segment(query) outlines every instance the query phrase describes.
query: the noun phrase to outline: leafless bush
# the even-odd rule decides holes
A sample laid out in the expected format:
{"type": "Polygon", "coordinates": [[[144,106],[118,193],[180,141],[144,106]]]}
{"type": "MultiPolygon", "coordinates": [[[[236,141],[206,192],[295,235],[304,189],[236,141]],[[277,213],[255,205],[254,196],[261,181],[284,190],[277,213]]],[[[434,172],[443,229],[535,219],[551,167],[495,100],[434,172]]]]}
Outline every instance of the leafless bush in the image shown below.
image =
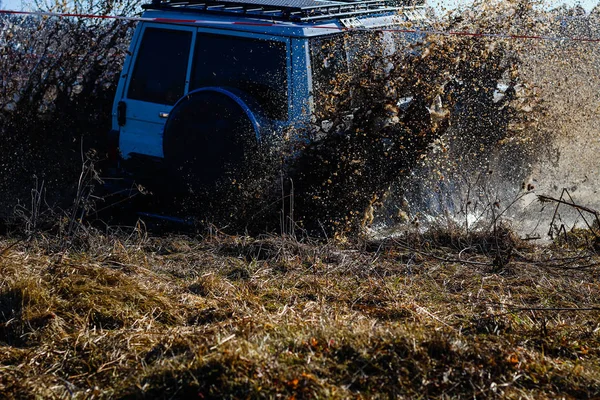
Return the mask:
{"type": "MultiPolygon", "coordinates": [[[[1,130],[4,140],[0,160],[3,195],[0,199],[0,214],[5,215],[16,201],[28,197],[24,184],[33,174],[46,183],[47,201],[51,204],[68,202],[76,189],[70,184],[77,181],[80,164],[79,156],[82,142],[86,148],[96,147],[102,155],[103,140],[110,126],[110,112],[116,84],[133,25],[129,22],[71,18],[47,18],[12,16],[1,16],[0,30],[7,41],[0,51],[0,112],[1,130]]],[[[137,1],[111,1],[99,3],[88,1],[66,3],[55,1],[37,1],[34,5],[43,10],[96,14],[133,14],[137,6],[137,1]]]]}
{"type": "Polygon", "coordinates": [[[72,202],[64,208],[48,204],[46,197],[47,190],[44,182],[34,176],[34,186],[31,190],[31,197],[29,203],[19,202],[15,207],[13,216],[6,220],[8,226],[12,228],[13,233],[19,234],[28,241],[33,240],[39,243],[44,243],[46,248],[52,252],[75,248],[82,249],[89,249],[100,235],[99,231],[90,224],[91,217],[96,211],[96,202],[104,200],[94,195],[95,191],[102,182],[95,167],[96,160],[94,151],[82,155],[80,176],[77,182],[72,183],[76,188],[72,202]]]}

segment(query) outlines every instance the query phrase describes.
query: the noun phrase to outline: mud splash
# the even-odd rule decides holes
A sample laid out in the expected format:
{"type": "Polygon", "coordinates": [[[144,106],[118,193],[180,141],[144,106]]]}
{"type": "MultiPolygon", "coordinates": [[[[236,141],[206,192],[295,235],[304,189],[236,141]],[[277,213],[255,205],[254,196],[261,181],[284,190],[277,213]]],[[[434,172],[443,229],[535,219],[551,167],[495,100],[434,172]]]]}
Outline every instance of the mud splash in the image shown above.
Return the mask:
{"type": "MultiPolygon", "coordinates": [[[[509,117],[505,138],[485,144],[474,130],[464,131],[460,114],[443,138],[449,149],[447,153],[430,152],[424,161],[403,184],[413,190],[403,194],[411,214],[427,218],[443,216],[466,225],[485,224],[501,215],[524,237],[547,239],[552,230],[563,225],[567,229],[584,224],[581,215],[573,208],[561,207],[554,222],[560,226],[550,227],[556,204],[540,204],[537,195],[560,196],[563,188],[567,188],[576,202],[596,209],[600,208],[600,199],[598,195],[600,163],[598,156],[600,131],[597,123],[600,111],[600,78],[597,72],[600,65],[598,54],[599,43],[585,43],[567,40],[525,40],[511,45],[519,60],[517,93],[510,105],[520,112],[509,117]],[[445,171],[443,179],[436,179],[435,174],[440,168],[445,171]],[[471,144],[465,153],[465,140],[471,144]]],[[[598,29],[599,9],[587,14],[580,8],[562,8],[545,13],[530,7],[524,15],[522,33],[551,37],[600,38],[598,29]]],[[[476,106],[468,114],[486,123],[476,106]]]]}
{"type": "MultiPolygon", "coordinates": [[[[563,187],[571,189],[582,203],[593,206],[600,202],[596,192],[600,164],[597,120],[599,110],[598,43],[584,43],[565,40],[524,40],[427,35],[416,43],[407,44],[404,36],[362,35],[358,47],[362,55],[352,67],[353,74],[340,73],[328,83],[326,104],[301,156],[292,161],[290,171],[295,187],[297,219],[310,229],[323,230],[326,225],[339,234],[369,229],[388,234],[409,226],[444,219],[469,227],[488,223],[500,217],[509,220],[522,235],[545,236],[553,208],[538,204],[536,194],[559,194],[563,187]],[[391,40],[400,51],[392,53],[372,44],[391,40]],[[406,109],[400,102],[409,96],[413,100],[406,109]],[[324,125],[332,131],[323,133],[324,125]]],[[[543,11],[530,1],[479,2],[464,12],[444,19],[434,28],[442,30],[537,35],[559,37],[598,37],[598,10],[586,16],[579,8],[543,11]]],[[[576,214],[563,212],[564,223],[577,224],[576,214]]],[[[345,41],[357,40],[346,35],[345,41]]]]}
{"type": "MultiPolygon", "coordinates": [[[[294,183],[299,219],[307,228],[318,222],[318,230],[328,225],[337,233],[357,231],[381,220],[388,226],[410,217],[411,212],[437,211],[426,193],[430,191],[429,184],[447,188],[452,192],[459,193],[447,171],[453,165],[463,171],[481,169],[497,143],[531,143],[530,130],[516,133],[511,124],[527,127],[534,121],[525,110],[536,108],[530,88],[524,83],[520,71],[521,62],[518,44],[508,40],[478,39],[439,35],[407,38],[405,34],[361,33],[356,35],[340,35],[337,40],[343,41],[346,48],[358,49],[360,56],[352,58],[352,64],[327,81],[326,91],[316,94],[324,97],[316,127],[304,135],[308,138],[299,155],[290,161],[289,176],[294,183]],[[410,210],[405,206],[413,202],[410,210]]],[[[433,28],[443,30],[488,30],[491,25],[500,31],[516,25],[525,25],[530,7],[525,2],[513,3],[511,18],[497,19],[507,12],[478,5],[480,13],[466,14],[448,20],[433,28]]],[[[519,152],[525,160],[531,153],[525,144],[519,152]]],[[[342,47],[335,44],[328,48],[342,47]]]]}

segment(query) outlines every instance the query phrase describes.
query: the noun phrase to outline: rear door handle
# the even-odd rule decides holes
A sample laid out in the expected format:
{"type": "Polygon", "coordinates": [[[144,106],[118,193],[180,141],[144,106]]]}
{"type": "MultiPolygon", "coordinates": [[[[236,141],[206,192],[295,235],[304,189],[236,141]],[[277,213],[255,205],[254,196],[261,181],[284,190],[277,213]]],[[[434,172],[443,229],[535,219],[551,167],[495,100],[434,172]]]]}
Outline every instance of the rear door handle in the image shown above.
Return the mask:
{"type": "Polygon", "coordinates": [[[167,118],[169,117],[169,113],[167,112],[159,112],[159,117],[162,118],[167,118]]]}

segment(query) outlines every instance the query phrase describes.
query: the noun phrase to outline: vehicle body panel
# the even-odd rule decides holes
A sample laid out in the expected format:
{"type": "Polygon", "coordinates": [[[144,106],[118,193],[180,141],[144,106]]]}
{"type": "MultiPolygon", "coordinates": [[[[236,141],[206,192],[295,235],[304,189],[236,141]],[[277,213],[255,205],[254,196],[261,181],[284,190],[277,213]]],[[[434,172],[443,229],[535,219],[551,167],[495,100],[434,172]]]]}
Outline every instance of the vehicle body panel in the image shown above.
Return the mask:
{"type": "MultiPolygon", "coordinates": [[[[124,88],[121,101],[126,102],[126,121],[125,125],[121,127],[120,144],[121,152],[125,155],[132,153],[144,154],[156,157],[162,157],[162,140],[163,130],[166,118],[174,105],[157,103],[135,99],[129,97],[129,91],[132,80],[128,80],[124,88]]],[[[185,81],[184,95],[188,91],[191,60],[191,49],[193,49],[195,37],[193,27],[181,26],[168,26],[169,30],[187,31],[191,33],[191,47],[188,53],[188,63],[185,81]]],[[[140,30],[142,38],[147,30],[151,28],[163,29],[167,28],[164,24],[148,23],[144,23],[140,30]]],[[[139,50],[142,41],[140,40],[133,53],[135,55],[139,50]]],[[[130,67],[132,74],[136,63],[130,67]]]]}

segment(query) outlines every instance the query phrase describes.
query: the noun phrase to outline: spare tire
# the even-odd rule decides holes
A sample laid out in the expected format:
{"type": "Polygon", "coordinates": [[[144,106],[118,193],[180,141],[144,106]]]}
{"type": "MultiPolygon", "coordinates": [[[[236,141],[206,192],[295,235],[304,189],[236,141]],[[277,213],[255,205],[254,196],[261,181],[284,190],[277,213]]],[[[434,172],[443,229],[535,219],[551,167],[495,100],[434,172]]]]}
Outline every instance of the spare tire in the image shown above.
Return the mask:
{"type": "Polygon", "coordinates": [[[256,104],[234,89],[208,87],[193,91],[177,102],[170,114],[164,128],[163,149],[165,162],[172,178],[179,183],[178,188],[189,194],[198,195],[211,195],[223,187],[238,185],[248,176],[252,158],[257,156],[261,134],[264,124],[256,104]]]}

